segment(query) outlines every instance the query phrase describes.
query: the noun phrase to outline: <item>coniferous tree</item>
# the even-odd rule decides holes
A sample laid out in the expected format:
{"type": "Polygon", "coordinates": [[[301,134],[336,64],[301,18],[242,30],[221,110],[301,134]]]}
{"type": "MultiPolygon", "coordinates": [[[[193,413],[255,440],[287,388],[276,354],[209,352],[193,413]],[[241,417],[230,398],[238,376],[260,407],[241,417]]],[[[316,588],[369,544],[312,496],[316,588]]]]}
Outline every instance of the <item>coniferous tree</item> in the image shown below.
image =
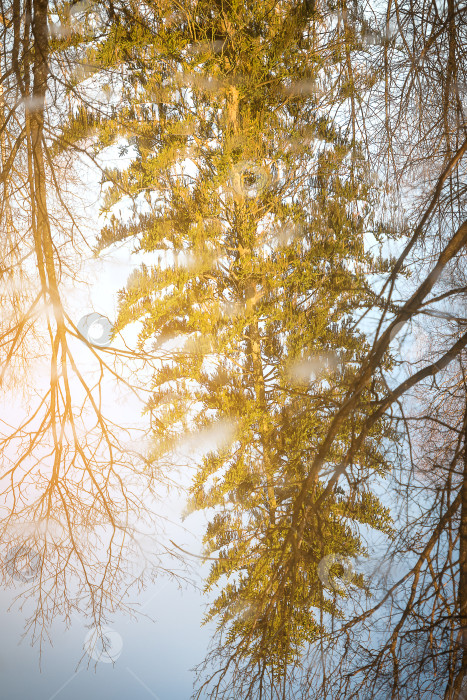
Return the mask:
{"type": "MultiPolygon", "coordinates": [[[[337,406],[342,400],[368,347],[365,335],[354,328],[354,313],[379,304],[367,280],[387,269],[387,262],[365,250],[365,232],[385,235],[373,212],[378,193],[354,130],[320,110],[320,98],[334,83],[356,38],[346,23],[342,34],[329,32],[330,16],[313,3],[199,3],[176,12],[159,5],[145,35],[127,25],[129,57],[145,46],[145,60],[133,67],[134,93],[115,120],[102,125],[102,138],[111,133],[122,114],[133,116],[131,141],[138,157],[120,177],[135,203],[135,216],[129,224],[114,219],[101,233],[101,248],[129,237],[141,250],[160,254],[164,264],[135,273],[122,293],[118,327],[140,320],[140,349],[164,350],[164,360],[154,375],[148,409],[155,418],[153,459],[176,443],[188,431],[227,423],[233,428],[231,441],[205,456],[192,486],[189,509],[212,509],[214,513],[205,536],[206,555],[217,557],[206,585],[219,591],[207,618],[217,617],[228,661],[213,675],[214,694],[229,676],[232,659],[237,663],[236,692],[281,694],[290,663],[298,661],[302,649],[325,633],[329,618],[344,614],[337,594],[331,598],[320,580],[319,563],[332,554],[354,557],[365,552],[359,524],[390,534],[391,518],[372,489],[373,477],[385,474],[384,440],[394,435],[383,418],[374,425],[363,450],[356,454],[348,478],[326,494],[324,490],[365,419],[365,408],[377,399],[382,386],[377,373],[359,400],[306,496],[314,510],[292,545],[287,570],[277,579],[280,556],[289,531],[295,498],[337,406]],[[238,676],[238,668],[244,663],[249,675],[238,676]]],[[[355,86],[348,85],[335,100],[353,101],[355,86]]],[[[107,194],[106,206],[111,207],[121,196],[117,187],[107,194]]],[[[362,575],[352,579],[355,590],[368,590],[362,575]]],[[[343,574],[336,562],[330,574],[343,574]]]]}

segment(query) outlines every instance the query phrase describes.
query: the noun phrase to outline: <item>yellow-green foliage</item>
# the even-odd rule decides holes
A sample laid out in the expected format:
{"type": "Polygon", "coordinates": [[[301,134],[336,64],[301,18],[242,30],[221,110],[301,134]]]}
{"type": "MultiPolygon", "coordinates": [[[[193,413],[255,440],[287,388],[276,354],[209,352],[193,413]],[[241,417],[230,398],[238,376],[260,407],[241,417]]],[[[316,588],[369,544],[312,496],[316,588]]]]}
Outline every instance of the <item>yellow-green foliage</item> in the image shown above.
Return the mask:
{"type": "MultiPolygon", "coordinates": [[[[322,70],[338,70],[342,46],[334,51],[334,65],[324,62],[319,50],[320,14],[305,2],[295,11],[274,1],[215,3],[201,0],[194,11],[169,18],[169,8],[154,9],[153,31],[123,23],[118,29],[119,51],[134,84],[134,97],[122,101],[119,114],[107,121],[102,133],[129,118],[139,154],[118,182],[134,198],[143,188],[152,192],[151,214],[137,215],[131,225],[114,220],[101,232],[101,248],[130,236],[144,251],[168,251],[167,268],[141,268],[121,293],[118,327],[141,320],[140,344],[162,345],[174,337],[186,341],[153,376],[153,399],[147,407],[158,416],[154,436],[155,446],[172,445],[186,431],[229,423],[235,427],[230,442],[205,456],[193,481],[188,509],[214,509],[204,540],[207,555],[216,557],[206,587],[219,591],[207,617],[216,617],[230,644],[239,644],[243,656],[265,661],[278,673],[322,632],[319,610],[339,617],[346,591],[333,598],[318,579],[318,564],[325,555],[337,553],[352,557],[365,552],[359,529],[360,524],[391,535],[391,517],[366,482],[365,491],[345,483],[318,505],[306,523],[299,549],[285,579],[270,585],[288,532],[294,503],[316,451],[368,348],[365,336],[353,328],[355,313],[380,303],[370,289],[369,278],[387,268],[387,261],[365,250],[364,234],[380,227],[373,214],[378,192],[358,145],[319,110],[313,87],[322,79],[322,70]],[[327,358],[314,378],[299,373],[319,358],[327,358]],[[152,104],[151,116],[131,118],[136,104],[152,104]],[[146,46],[145,60],[132,61],[133,50],[146,46]]],[[[310,489],[308,503],[318,502],[330,471],[341,461],[365,419],[365,408],[377,398],[382,387],[377,376],[338,435],[322,473],[310,489]]],[[[387,466],[384,455],[385,443],[395,437],[383,419],[373,429],[365,448],[354,456],[353,471],[367,477],[384,475],[387,466]]],[[[105,207],[109,210],[121,195],[118,183],[106,194],[105,207]]],[[[357,575],[352,590],[367,592],[367,583],[357,575]]],[[[340,97],[344,101],[353,87],[347,83],[340,97]]]]}

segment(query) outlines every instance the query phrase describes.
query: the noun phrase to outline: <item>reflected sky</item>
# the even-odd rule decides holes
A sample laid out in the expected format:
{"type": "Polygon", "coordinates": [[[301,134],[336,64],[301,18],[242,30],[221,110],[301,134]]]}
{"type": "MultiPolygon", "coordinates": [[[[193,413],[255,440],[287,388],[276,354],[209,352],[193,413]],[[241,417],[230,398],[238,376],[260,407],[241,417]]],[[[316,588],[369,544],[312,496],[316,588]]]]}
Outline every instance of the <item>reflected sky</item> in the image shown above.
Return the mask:
{"type": "MultiPolygon", "coordinates": [[[[205,601],[193,587],[179,591],[175,583],[161,579],[137,597],[132,597],[140,611],[153,619],[131,620],[125,615],[118,616],[108,625],[120,636],[123,643],[121,653],[114,663],[96,663],[83,652],[83,643],[88,632],[83,619],[73,615],[69,629],[65,630],[63,622],[57,619],[50,630],[54,646],[44,644],[41,663],[42,672],[39,668],[38,647],[31,647],[27,639],[20,643],[27,606],[21,611],[6,612],[14,597],[14,589],[4,590],[0,593],[1,616],[0,669],[2,681],[1,697],[10,700],[24,700],[29,697],[38,700],[79,700],[97,698],[104,700],[149,700],[154,697],[160,700],[187,700],[191,695],[194,676],[190,669],[201,662],[213,629],[201,626],[205,601]]],[[[18,585],[17,594],[23,588],[18,585]]]]}

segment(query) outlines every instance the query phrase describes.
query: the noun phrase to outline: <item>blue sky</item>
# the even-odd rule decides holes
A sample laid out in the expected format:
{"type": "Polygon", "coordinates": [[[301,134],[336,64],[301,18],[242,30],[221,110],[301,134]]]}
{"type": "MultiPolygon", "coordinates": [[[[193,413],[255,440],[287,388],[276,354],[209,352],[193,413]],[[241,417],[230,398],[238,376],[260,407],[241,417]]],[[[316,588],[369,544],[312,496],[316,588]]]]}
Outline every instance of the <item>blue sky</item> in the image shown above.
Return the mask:
{"type": "Polygon", "coordinates": [[[18,583],[18,588],[1,591],[1,621],[0,662],[1,684],[0,697],[4,700],[95,700],[149,700],[154,697],[160,700],[187,700],[191,697],[194,675],[189,669],[202,661],[212,630],[201,626],[204,608],[200,593],[191,587],[179,591],[175,583],[161,579],[134,600],[153,621],[144,618],[136,621],[119,614],[109,625],[120,637],[123,644],[121,653],[114,664],[91,661],[82,647],[88,631],[85,619],[74,616],[67,631],[62,620],[56,619],[51,630],[53,645],[44,644],[41,662],[42,672],[39,667],[39,648],[31,646],[28,639],[20,642],[28,606],[21,612],[17,605],[10,613],[5,611],[15,596],[25,587],[18,583]]]}

